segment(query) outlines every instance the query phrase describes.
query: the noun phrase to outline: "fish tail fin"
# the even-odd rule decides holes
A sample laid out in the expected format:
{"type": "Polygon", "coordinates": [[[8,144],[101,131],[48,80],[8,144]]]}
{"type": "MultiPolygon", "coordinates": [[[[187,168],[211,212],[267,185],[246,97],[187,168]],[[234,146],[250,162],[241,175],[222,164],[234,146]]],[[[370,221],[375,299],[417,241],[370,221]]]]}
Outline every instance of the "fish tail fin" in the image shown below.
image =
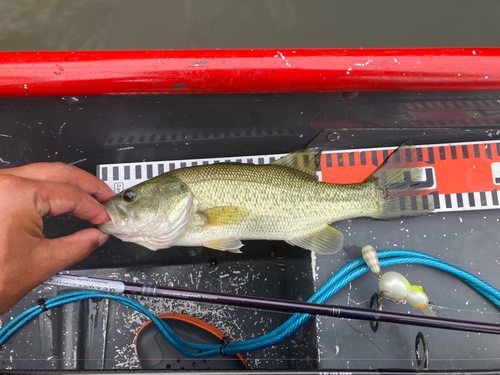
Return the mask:
{"type": "Polygon", "coordinates": [[[386,219],[408,216],[413,216],[420,215],[434,211],[435,207],[434,196],[426,193],[426,189],[432,188],[434,184],[434,180],[431,167],[426,169],[423,161],[421,149],[417,149],[413,144],[407,142],[394,151],[374,173],[370,177],[384,196],[377,218],[386,219]]]}

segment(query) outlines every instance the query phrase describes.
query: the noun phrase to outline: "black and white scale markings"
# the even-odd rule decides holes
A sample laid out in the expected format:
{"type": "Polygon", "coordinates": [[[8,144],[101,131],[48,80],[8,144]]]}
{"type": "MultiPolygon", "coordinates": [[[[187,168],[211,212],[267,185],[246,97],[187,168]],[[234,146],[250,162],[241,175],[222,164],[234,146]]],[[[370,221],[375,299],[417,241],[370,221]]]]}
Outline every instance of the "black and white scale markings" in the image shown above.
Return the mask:
{"type": "MultiPolygon", "coordinates": [[[[288,154],[273,154],[271,155],[261,155],[238,157],[194,159],[167,161],[109,164],[98,165],[96,175],[117,193],[144,181],[169,171],[180,168],[226,162],[235,162],[261,164],[267,164],[288,154]]],[[[477,210],[500,209],[500,198],[496,189],[491,191],[444,194],[435,191],[428,194],[434,197],[435,207],[435,212],[447,212],[477,210]]],[[[337,151],[322,151],[326,155],[330,154],[327,160],[353,159],[352,155],[356,153],[363,153],[381,150],[385,153],[395,149],[395,147],[365,149],[337,151]],[[338,156],[342,153],[344,157],[338,156]]],[[[417,146],[422,149],[427,147],[432,150],[431,154],[436,150],[435,154],[443,161],[442,147],[451,145],[449,144],[441,145],[417,146]]],[[[492,168],[493,178],[500,186],[500,162],[496,171],[492,168]]],[[[491,142],[473,142],[450,144],[456,146],[495,143],[491,142]]],[[[320,169],[317,173],[319,181],[322,175],[320,169]]],[[[424,168],[432,168],[431,165],[424,168]]]]}

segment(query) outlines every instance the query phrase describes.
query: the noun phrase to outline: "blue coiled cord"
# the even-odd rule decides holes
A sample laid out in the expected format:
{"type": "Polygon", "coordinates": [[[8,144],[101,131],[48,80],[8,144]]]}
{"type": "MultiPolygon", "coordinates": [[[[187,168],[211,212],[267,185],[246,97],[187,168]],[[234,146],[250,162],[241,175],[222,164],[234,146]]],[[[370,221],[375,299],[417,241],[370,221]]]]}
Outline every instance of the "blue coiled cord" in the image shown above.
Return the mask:
{"type": "MultiPolygon", "coordinates": [[[[155,324],[168,342],[184,356],[192,358],[207,358],[220,355],[220,345],[207,345],[193,344],[185,341],[178,337],[166,323],[154,315],[142,305],[126,297],[100,292],[74,291],[57,296],[45,301],[46,310],[69,303],[94,298],[106,298],[116,301],[145,315],[155,324]]],[[[500,309],[500,291],[473,275],[432,256],[409,250],[398,249],[377,252],[381,267],[404,264],[420,264],[440,269],[456,276],[488,299],[500,309]]],[[[224,348],[224,354],[228,355],[259,350],[275,345],[285,340],[301,327],[312,315],[296,313],[279,327],[267,334],[255,339],[227,343],[224,348]]],[[[307,302],[323,304],[348,283],[370,270],[362,258],[358,258],[345,266],[327,281],[307,302]]],[[[40,305],[35,305],[19,315],[0,330],[0,346],[21,327],[44,311],[40,305]]]]}

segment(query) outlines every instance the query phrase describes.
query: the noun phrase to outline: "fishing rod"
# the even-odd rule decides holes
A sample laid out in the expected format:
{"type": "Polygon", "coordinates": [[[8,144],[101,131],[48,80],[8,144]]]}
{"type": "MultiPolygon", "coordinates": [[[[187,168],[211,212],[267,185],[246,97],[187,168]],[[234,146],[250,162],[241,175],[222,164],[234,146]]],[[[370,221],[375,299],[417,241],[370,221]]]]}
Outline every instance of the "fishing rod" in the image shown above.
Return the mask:
{"type": "Polygon", "coordinates": [[[300,313],[376,322],[385,322],[460,331],[494,334],[500,334],[500,325],[496,324],[417,315],[399,313],[345,306],[333,305],[258,297],[229,294],[217,292],[195,291],[187,289],[161,286],[114,280],[57,274],[43,284],[51,286],[66,287],[96,291],[133,295],[213,303],[217,304],[294,313],[300,313]]]}

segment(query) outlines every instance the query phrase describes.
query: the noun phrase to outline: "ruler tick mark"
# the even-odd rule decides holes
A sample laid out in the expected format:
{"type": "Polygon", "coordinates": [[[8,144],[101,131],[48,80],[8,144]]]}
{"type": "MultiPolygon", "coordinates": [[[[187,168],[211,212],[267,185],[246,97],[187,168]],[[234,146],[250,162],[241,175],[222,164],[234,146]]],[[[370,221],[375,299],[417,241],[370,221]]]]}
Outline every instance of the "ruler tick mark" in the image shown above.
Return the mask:
{"type": "Polygon", "coordinates": [[[413,211],[417,211],[418,209],[417,201],[417,197],[415,196],[411,196],[410,199],[411,204],[411,208],[413,211]]]}
{"type": "Polygon", "coordinates": [[[499,205],[499,203],[497,189],[495,189],[491,192],[492,196],[492,199],[493,205],[499,205]]]}
{"type": "Polygon", "coordinates": [[[429,210],[428,196],[427,195],[423,195],[425,196],[422,196],[422,206],[423,210],[429,210]]]}
{"type": "Polygon", "coordinates": [[[410,148],[406,148],[404,149],[405,153],[405,158],[406,162],[412,162],[412,155],[411,153],[412,149],[410,148]]]}
{"type": "Polygon", "coordinates": [[[469,192],[468,194],[469,202],[469,206],[471,207],[475,207],[475,200],[474,193],[469,192]]]}
{"type": "Polygon", "coordinates": [[[492,160],[491,146],[488,144],[484,144],[485,152],[486,157],[491,160],[492,160]]]}
{"type": "Polygon", "coordinates": [[[361,165],[366,165],[366,155],[365,151],[362,151],[360,154],[360,161],[361,165]]]}
{"type": "Polygon", "coordinates": [[[480,192],[481,207],[482,206],[486,206],[487,204],[486,193],[484,192],[480,192]]]}
{"type": "Polygon", "coordinates": [[[462,154],[464,159],[468,159],[469,157],[468,149],[468,145],[462,145],[462,154]]]}
{"type": "Polygon", "coordinates": [[[382,151],[383,157],[383,161],[385,161],[388,157],[389,153],[388,155],[388,150],[384,150],[382,151]]]}
{"type": "Polygon", "coordinates": [[[431,147],[427,147],[428,153],[428,161],[425,163],[429,164],[433,164],[435,163],[434,154],[434,149],[431,147]]]}
{"type": "Polygon", "coordinates": [[[348,154],[349,160],[349,164],[350,166],[354,166],[355,165],[355,161],[354,154],[353,152],[349,152],[348,154]]]}
{"type": "Polygon", "coordinates": [[[450,194],[445,194],[445,200],[446,208],[452,208],[451,198],[450,194]]]}
{"type": "MultiPolygon", "coordinates": [[[[394,151],[394,162],[396,163],[400,163],[401,161],[401,156],[400,152],[401,150],[399,148],[394,151]]],[[[385,156],[384,159],[386,159],[385,156]]]]}
{"type": "Polygon", "coordinates": [[[372,164],[375,166],[378,166],[377,151],[371,151],[372,164]]]}
{"type": "Polygon", "coordinates": [[[480,151],[479,146],[478,144],[474,144],[473,146],[474,154],[475,158],[480,158],[480,151]]]}
{"type": "Polygon", "coordinates": [[[446,155],[444,146],[440,146],[439,148],[439,152],[440,160],[446,160],[446,155]]]}
{"type": "Polygon", "coordinates": [[[331,168],[332,166],[332,157],[331,153],[327,153],[329,154],[326,154],[326,164],[327,168],[331,168]]]}
{"type": "Polygon", "coordinates": [[[339,167],[340,167],[344,166],[343,159],[343,153],[339,152],[338,154],[337,152],[337,162],[339,167]]]}
{"type": "Polygon", "coordinates": [[[401,196],[399,200],[400,206],[400,211],[406,211],[406,200],[405,198],[407,197],[401,196]]]}
{"type": "Polygon", "coordinates": [[[457,153],[456,146],[452,145],[451,147],[450,145],[451,158],[454,160],[458,159],[457,158],[457,153]]]}

